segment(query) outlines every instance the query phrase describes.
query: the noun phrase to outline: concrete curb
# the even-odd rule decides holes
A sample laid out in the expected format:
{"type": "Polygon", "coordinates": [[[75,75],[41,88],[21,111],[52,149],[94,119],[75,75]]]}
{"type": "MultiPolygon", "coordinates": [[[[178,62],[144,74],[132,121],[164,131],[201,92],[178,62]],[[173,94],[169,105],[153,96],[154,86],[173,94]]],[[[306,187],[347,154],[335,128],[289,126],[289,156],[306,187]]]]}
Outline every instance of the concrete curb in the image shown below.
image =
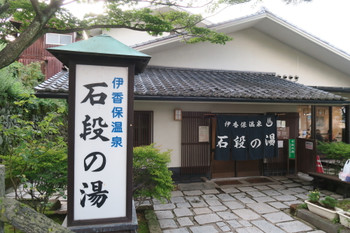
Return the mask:
{"type": "Polygon", "coordinates": [[[153,233],[162,233],[162,231],[160,227],[159,223],[155,214],[154,210],[145,210],[145,217],[147,221],[148,225],[149,231],[153,233]]]}
{"type": "Polygon", "coordinates": [[[319,229],[324,231],[328,233],[350,233],[350,229],[349,229],[338,223],[332,223],[332,222],[313,213],[308,210],[304,209],[298,209],[296,212],[296,216],[301,219],[311,224],[319,229]]]}

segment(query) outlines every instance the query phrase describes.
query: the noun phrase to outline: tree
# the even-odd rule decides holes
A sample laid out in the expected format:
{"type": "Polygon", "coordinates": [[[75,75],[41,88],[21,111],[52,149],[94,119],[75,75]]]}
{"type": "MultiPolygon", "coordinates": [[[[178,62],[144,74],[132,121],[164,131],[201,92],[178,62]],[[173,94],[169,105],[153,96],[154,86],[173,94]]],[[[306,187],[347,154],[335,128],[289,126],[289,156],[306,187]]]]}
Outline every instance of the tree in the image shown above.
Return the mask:
{"type": "MultiPolygon", "coordinates": [[[[139,2],[145,2],[155,6],[175,6],[180,7],[176,0],[123,0],[105,1],[106,7],[106,13],[102,15],[88,15],[82,20],[75,17],[67,10],[64,7],[69,4],[80,0],[52,0],[48,1],[38,0],[0,0],[0,18],[1,22],[0,33],[0,42],[6,45],[0,52],[0,69],[14,62],[22,52],[39,38],[46,33],[68,33],[97,28],[126,28],[139,31],[144,31],[154,35],[160,35],[164,32],[179,34],[188,38],[188,42],[208,41],[215,43],[223,44],[231,38],[224,34],[215,32],[207,28],[195,26],[204,19],[199,15],[193,15],[184,11],[172,11],[162,12],[154,10],[148,7],[140,9],[124,10],[126,6],[134,6],[139,2]],[[15,38],[12,42],[11,39],[15,38]]],[[[236,0],[236,2],[242,2],[242,0],[236,0]]]]}
{"type": "Polygon", "coordinates": [[[29,203],[32,207],[42,212],[48,203],[51,196],[59,191],[64,190],[67,184],[67,125],[63,123],[67,121],[67,103],[63,100],[57,100],[39,99],[34,96],[32,86],[43,80],[44,77],[40,70],[40,64],[35,63],[25,66],[20,63],[16,62],[0,70],[0,150],[0,157],[2,162],[6,167],[6,175],[8,184],[14,188],[17,199],[23,199],[22,195],[29,194],[33,202],[29,203]]]}

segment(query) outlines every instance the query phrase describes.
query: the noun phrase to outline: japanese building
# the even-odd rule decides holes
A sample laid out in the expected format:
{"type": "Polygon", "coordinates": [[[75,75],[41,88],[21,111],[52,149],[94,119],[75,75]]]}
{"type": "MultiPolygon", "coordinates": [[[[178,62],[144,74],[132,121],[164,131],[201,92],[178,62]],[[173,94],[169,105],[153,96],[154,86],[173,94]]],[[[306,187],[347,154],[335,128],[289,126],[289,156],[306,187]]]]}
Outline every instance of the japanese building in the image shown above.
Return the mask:
{"type": "MultiPolygon", "coordinates": [[[[266,175],[283,175],[288,173],[310,168],[313,164],[312,158],[307,157],[309,152],[315,153],[316,147],[315,139],[326,141],[343,141],[349,143],[349,102],[347,98],[350,92],[350,56],[319,39],[296,27],[267,11],[262,11],[254,15],[210,26],[214,30],[226,33],[235,39],[224,45],[217,45],[208,43],[184,44],[179,37],[172,35],[137,44],[133,48],[152,57],[145,71],[135,76],[134,93],[134,146],[154,143],[163,150],[172,150],[170,167],[176,175],[205,175],[209,177],[232,177],[266,175]],[[296,159],[291,156],[289,139],[296,139],[296,159]]],[[[35,88],[39,97],[67,98],[68,92],[68,71],[62,71],[35,88]]],[[[123,33],[135,34],[124,30],[123,33]]]]}

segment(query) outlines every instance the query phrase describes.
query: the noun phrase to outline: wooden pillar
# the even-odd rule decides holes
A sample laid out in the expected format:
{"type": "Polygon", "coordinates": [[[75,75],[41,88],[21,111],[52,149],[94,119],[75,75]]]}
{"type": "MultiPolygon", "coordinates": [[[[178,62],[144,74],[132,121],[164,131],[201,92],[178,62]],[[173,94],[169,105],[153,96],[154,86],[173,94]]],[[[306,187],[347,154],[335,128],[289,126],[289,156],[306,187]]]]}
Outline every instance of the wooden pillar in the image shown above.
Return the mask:
{"type": "Polygon", "coordinates": [[[313,105],[311,107],[311,139],[315,139],[316,137],[316,107],[317,106],[313,105]]]}
{"type": "Polygon", "coordinates": [[[349,130],[350,124],[350,105],[346,105],[344,106],[345,108],[345,133],[344,137],[345,139],[345,143],[350,143],[350,128],[349,130]]]}

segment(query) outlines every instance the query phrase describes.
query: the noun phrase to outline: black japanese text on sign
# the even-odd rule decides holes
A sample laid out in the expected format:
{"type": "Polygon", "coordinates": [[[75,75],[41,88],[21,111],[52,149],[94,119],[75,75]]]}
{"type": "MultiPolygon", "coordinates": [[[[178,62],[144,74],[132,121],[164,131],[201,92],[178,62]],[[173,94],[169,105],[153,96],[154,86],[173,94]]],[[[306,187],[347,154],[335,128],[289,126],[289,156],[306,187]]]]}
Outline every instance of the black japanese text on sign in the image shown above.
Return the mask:
{"type": "Polygon", "coordinates": [[[75,153],[74,171],[75,175],[74,182],[74,209],[74,220],[84,220],[100,218],[116,218],[126,216],[126,187],[127,135],[128,77],[128,68],[124,67],[84,65],[76,65],[76,71],[75,132],[75,153]]]}
{"type": "Polygon", "coordinates": [[[277,146],[277,137],[276,117],[272,115],[264,116],[231,116],[221,115],[217,117],[216,143],[215,156],[215,160],[253,160],[257,159],[277,157],[278,153],[277,146]]]}

